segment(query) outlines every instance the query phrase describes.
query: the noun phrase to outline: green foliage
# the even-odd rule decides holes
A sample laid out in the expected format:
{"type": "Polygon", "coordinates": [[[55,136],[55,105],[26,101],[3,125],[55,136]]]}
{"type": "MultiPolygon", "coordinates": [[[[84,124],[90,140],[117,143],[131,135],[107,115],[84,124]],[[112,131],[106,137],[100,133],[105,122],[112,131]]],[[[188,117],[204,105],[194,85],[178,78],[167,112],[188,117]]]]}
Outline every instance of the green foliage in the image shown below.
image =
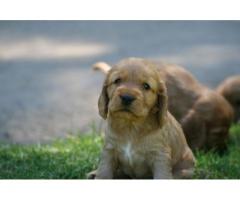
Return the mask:
{"type": "MultiPolygon", "coordinates": [[[[0,144],[0,178],[3,179],[81,179],[86,178],[86,174],[97,167],[100,155],[100,151],[102,147],[102,138],[98,135],[90,134],[92,135],[76,136],[70,136],[65,139],[59,139],[50,144],[26,145],[0,144]]],[[[221,156],[213,152],[203,153],[205,152],[195,152],[197,163],[194,179],[240,179],[240,125],[233,125],[231,129],[231,138],[228,146],[228,150],[225,154],[221,156]]]]}

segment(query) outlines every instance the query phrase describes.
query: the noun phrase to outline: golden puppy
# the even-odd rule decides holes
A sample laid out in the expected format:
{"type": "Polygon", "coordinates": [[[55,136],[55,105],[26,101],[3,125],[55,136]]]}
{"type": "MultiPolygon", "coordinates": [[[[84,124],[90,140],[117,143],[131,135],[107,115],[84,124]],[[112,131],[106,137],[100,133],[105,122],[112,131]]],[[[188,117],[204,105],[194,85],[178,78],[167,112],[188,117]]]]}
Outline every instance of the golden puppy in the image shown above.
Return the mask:
{"type": "Polygon", "coordinates": [[[187,143],[181,127],[171,114],[167,110],[167,91],[162,77],[160,76],[154,63],[142,59],[130,58],[120,62],[112,69],[108,72],[99,100],[98,105],[100,114],[107,122],[105,133],[105,140],[100,163],[95,173],[95,178],[100,179],[127,178],[138,178],[142,179],[147,178],[161,179],[176,178],[189,178],[193,173],[195,159],[187,143]]]}
{"type": "Polygon", "coordinates": [[[226,149],[226,144],[229,134],[229,130],[233,117],[233,112],[229,103],[220,95],[216,92],[200,84],[189,72],[183,68],[175,65],[160,65],[160,73],[165,80],[168,88],[169,104],[169,110],[181,124],[187,139],[188,143],[192,149],[215,149],[221,152],[226,149]]]}
{"type": "Polygon", "coordinates": [[[233,76],[226,79],[218,86],[217,91],[217,92],[225,97],[229,102],[232,106],[234,111],[234,122],[240,122],[240,75],[236,75],[238,76],[233,76]]]}
{"type": "MultiPolygon", "coordinates": [[[[157,72],[164,81],[165,81],[168,92],[168,109],[181,124],[185,134],[188,143],[191,149],[215,149],[221,151],[226,149],[226,142],[228,138],[229,132],[228,132],[232,121],[233,113],[232,109],[228,102],[220,95],[216,92],[207,88],[202,85],[185,69],[179,66],[161,63],[156,63],[154,64],[157,68],[157,72]]],[[[102,71],[107,74],[111,67],[105,63],[96,63],[94,68],[102,71]]]]}

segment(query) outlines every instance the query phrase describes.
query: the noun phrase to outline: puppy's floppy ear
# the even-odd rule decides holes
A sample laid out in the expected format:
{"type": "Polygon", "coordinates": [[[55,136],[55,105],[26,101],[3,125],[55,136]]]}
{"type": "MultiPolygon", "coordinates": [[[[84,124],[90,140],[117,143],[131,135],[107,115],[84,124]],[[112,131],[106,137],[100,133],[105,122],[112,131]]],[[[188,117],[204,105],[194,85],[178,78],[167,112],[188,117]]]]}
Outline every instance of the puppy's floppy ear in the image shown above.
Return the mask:
{"type": "Polygon", "coordinates": [[[108,109],[109,98],[107,92],[107,82],[108,76],[107,76],[104,82],[100,96],[98,100],[98,107],[100,116],[104,119],[108,118],[107,117],[108,109]]]}
{"type": "Polygon", "coordinates": [[[167,109],[168,103],[167,105],[168,100],[167,95],[167,91],[165,83],[162,81],[160,81],[159,84],[160,84],[159,87],[157,99],[157,106],[156,104],[157,110],[157,119],[160,127],[162,127],[165,122],[165,120],[167,116],[167,109]]]}
{"type": "Polygon", "coordinates": [[[201,116],[198,111],[193,108],[194,109],[190,109],[186,115],[182,118],[180,122],[182,126],[184,133],[186,137],[187,142],[191,149],[198,149],[202,148],[204,143],[206,139],[206,127],[204,119],[201,116]]]}

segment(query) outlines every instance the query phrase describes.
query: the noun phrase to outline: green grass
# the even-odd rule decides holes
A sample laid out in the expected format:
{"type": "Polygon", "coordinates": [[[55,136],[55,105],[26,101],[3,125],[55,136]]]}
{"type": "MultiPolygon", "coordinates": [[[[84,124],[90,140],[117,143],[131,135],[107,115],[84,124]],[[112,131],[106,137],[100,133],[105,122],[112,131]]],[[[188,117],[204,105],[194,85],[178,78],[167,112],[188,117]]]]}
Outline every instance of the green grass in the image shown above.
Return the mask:
{"type": "MultiPolygon", "coordinates": [[[[96,168],[99,160],[100,152],[102,145],[102,141],[101,137],[93,134],[85,136],[70,136],[65,139],[57,140],[50,144],[40,145],[22,145],[0,144],[0,179],[82,179],[86,177],[86,173],[96,168]]],[[[234,125],[231,129],[231,138],[228,147],[229,147],[228,152],[221,156],[213,152],[206,153],[200,152],[195,152],[197,160],[197,164],[194,177],[196,179],[240,179],[240,125],[234,125]]]]}
{"type": "Polygon", "coordinates": [[[240,129],[240,125],[233,125],[230,131],[231,135],[230,140],[228,144],[228,148],[227,152],[223,155],[221,156],[216,153],[212,152],[205,153],[201,152],[195,152],[195,156],[197,159],[197,165],[194,178],[203,179],[240,179],[240,129]]]}
{"type": "Polygon", "coordinates": [[[52,144],[44,145],[8,145],[4,144],[0,145],[0,179],[81,179],[86,177],[86,173],[96,168],[99,159],[102,142],[100,136],[87,135],[89,136],[70,136],[66,139],[56,140],[52,144]]]}

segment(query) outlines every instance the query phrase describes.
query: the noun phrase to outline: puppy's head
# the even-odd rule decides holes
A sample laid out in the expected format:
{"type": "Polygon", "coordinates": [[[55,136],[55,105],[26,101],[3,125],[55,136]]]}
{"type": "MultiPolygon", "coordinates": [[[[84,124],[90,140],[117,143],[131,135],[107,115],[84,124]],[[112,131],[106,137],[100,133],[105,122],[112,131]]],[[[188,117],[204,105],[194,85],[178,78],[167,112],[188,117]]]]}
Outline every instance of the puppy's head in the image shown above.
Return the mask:
{"type": "Polygon", "coordinates": [[[205,144],[207,148],[207,149],[214,148],[215,148],[220,151],[224,150],[226,147],[226,143],[229,137],[229,129],[231,125],[233,118],[233,112],[232,108],[228,102],[220,95],[214,91],[208,90],[206,90],[203,94],[201,98],[195,103],[195,113],[199,115],[198,121],[203,121],[205,125],[206,130],[205,134],[207,138],[207,140],[205,144]]]}
{"type": "Polygon", "coordinates": [[[234,76],[227,79],[222,83],[221,83],[217,89],[218,93],[219,93],[225,97],[231,105],[233,107],[234,113],[234,121],[236,122],[240,122],[240,76],[234,76]]]}
{"type": "Polygon", "coordinates": [[[154,118],[153,115],[161,127],[164,122],[164,119],[166,115],[167,111],[167,97],[165,84],[159,75],[156,68],[154,64],[150,62],[143,59],[137,58],[130,58],[121,61],[110,70],[106,77],[98,103],[99,111],[100,115],[105,119],[109,117],[113,118],[114,120],[123,119],[134,122],[135,121],[143,120],[150,116],[154,118]]]}

